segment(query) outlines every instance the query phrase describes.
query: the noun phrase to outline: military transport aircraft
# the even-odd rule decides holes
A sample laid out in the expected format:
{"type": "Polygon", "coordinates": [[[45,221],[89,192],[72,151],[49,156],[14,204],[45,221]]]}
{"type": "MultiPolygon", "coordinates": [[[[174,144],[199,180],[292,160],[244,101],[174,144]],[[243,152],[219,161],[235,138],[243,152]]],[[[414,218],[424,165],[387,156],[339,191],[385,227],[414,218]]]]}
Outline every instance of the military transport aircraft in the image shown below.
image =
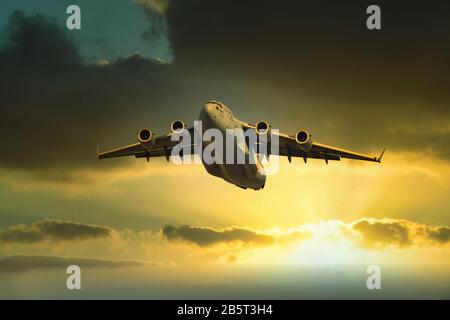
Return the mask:
{"type": "MultiPolygon", "coordinates": [[[[243,151],[247,158],[251,158],[251,153],[259,154],[259,150],[263,149],[266,157],[275,154],[282,156],[286,156],[291,163],[291,157],[301,157],[306,164],[307,159],[323,159],[327,164],[329,160],[340,161],[341,158],[346,158],[380,163],[385,150],[377,157],[370,156],[326,145],[312,141],[310,134],[304,130],[300,130],[294,135],[290,135],[271,130],[271,126],[265,120],[252,125],[236,118],[229,108],[220,102],[212,100],[206,103],[202,109],[199,118],[203,130],[214,129],[224,133],[228,130],[241,130],[245,132],[252,131],[257,136],[269,135],[277,138],[277,151],[271,153],[272,148],[252,148],[247,139],[243,151]]],[[[98,159],[129,156],[148,159],[155,157],[166,157],[167,162],[179,142],[172,137],[183,132],[195,136],[196,127],[187,127],[183,121],[177,120],[170,124],[170,133],[157,136],[147,128],[139,130],[137,134],[138,143],[133,144],[104,152],[97,152],[98,159]]],[[[244,189],[250,188],[256,190],[263,189],[266,182],[266,175],[259,157],[254,157],[256,161],[246,161],[246,163],[229,163],[225,161],[213,163],[201,160],[208,173],[244,189]]],[[[181,156],[187,155],[186,150],[191,154],[199,153],[195,148],[195,144],[200,145],[203,151],[212,141],[205,141],[200,134],[201,140],[189,139],[188,149],[182,148],[181,156]]],[[[270,145],[271,138],[267,138],[264,143],[270,145]]],[[[225,157],[227,152],[225,148],[221,156],[225,157]]],[[[239,147],[236,143],[233,152],[239,147]]]]}

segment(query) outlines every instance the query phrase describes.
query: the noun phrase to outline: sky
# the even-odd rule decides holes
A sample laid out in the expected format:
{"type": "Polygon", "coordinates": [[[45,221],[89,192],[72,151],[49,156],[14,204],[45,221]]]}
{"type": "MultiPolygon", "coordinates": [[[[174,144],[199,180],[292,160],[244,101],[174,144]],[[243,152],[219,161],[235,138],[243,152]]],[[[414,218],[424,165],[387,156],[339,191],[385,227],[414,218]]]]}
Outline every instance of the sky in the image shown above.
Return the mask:
{"type": "Polygon", "coordinates": [[[448,150],[450,139],[450,25],[448,1],[377,1],[382,13],[382,30],[370,31],[365,28],[367,1],[295,1],[155,0],[77,1],[82,13],[82,30],[66,30],[66,7],[74,1],[46,0],[5,0],[0,5],[0,147],[0,287],[0,299],[47,298],[289,298],[390,298],[450,299],[450,230],[449,199],[450,158],[448,150]],[[167,133],[172,120],[183,119],[187,124],[196,120],[203,104],[212,98],[223,102],[240,118],[251,123],[263,120],[291,135],[299,129],[307,129],[316,141],[374,155],[387,148],[381,164],[352,161],[329,162],[280,159],[280,171],[269,177],[263,191],[243,190],[207,174],[201,165],[176,166],[161,159],[117,159],[98,161],[95,156],[97,147],[103,150],[135,142],[137,129],[148,127],[157,134],[167,133]],[[82,269],[82,290],[66,290],[67,265],[78,264],[82,269]],[[367,266],[376,264],[382,269],[382,290],[367,290],[367,266]]]}

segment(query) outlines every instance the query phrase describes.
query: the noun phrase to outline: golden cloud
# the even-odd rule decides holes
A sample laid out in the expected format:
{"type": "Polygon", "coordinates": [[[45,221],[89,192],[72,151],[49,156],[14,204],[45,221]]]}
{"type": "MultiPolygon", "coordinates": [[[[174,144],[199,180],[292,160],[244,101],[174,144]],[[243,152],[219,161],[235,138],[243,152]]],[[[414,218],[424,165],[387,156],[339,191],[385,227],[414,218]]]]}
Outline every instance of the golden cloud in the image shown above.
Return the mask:
{"type": "Polygon", "coordinates": [[[240,227],[216,228],[184,225],[178,226],[166,225],[162,230],[162,236],[171,241],[181,241],[198,245],[203,247],[215,245],[220,243],[231,245],[238,243],[256,246],[281,245],[287,245],[319,238],[323,240],[338,241],[345,239],[349,239],[360,246],[369,249],[377,249],[389,246],[399,248],[414,247],[425,247],[445,245],[450,241],[450,228],[446,226],[434,226],[401,219],[383,219],[363,218],[350,223],[339,221],[330,221],[317,224],[309,224],[283,231],[254,230],[240,227]]]}
{"type": "Polygon", "coordinates": [[[337,220],[322,222],[315,224],[307,224],[285,230],[272,229],[268,230],[260,230],[236,226],[217,228],[202,226],[180,225],[181,226],[166,225],[158,231],[146,230],[136,231],[129,229],[120,230],[109,227],[58,220],[47,220],[36,221],[29,228],[23,225],[13,226],[4,231],[0,232],[0,244],[17,245],[30,245],[47,241],[55,245],[84,240],[89,240],[89,247],[95,247],[95,241],[109,239],[101,242],[102,248],[110,246],[112,250],[119,248],[125,248],[127,244],[133,247],[140,244],[144,248],[148,245],[159,243],[164,239],[168,240],[167,245],[178,243],[191,244],[203,248],[210,247],[235,248],[248,249],[260,247],[279,246],[287,247],[312,240],[319,240],[325,243],[335,243],[349,240],[356,245],[366,249],[374,250],[389,247],[402,249],[410,247],[440,247],[450,242],[450,228],[446,226],[434,226],[401,219],[384,219],[364,218],[348,223],[337,220]]]}
{"type": "Polygon", "coordinates": [[[360,235],[360,242],[364,247],[375,248],[381,248],[387,246],[405,247],[416,246],[429,246],[447,244],[450,240],[450,228],[447,226],[434,226],[422,224],[406,220],[394,219],[372,219],[364,218],[351,223],[351,228],[360,235]]]}
{"type": "Polygon", "coordinates": [[[46,220],[37,221],[32,224],[31,228],[21,225],[12,226],[7,230],[0,233],[0,243],[35,243],[47,240],[54,241],[60,241],[83,240],[99,238],[105,238],[110,237],[112,233],[112,229],[108,227],[86,224],[77,223],[68,221],[46,219],[46,220]]]}
{"type": "Polygon", "coordinates": [[[167,225],[162,228],[162,233],[168,240],[180,240],[196,244],[202,246],[206,246],[216,244],[221,242],[228,243],[236,242],[257,244],[262,245],[269,245],[274,243],[275,237],[272,235],[254,231],[249,229],[234,227],[223,229],[216,229],[205,227],[200,227],[184,225],[177,227],[171,225],[167,225]]]}

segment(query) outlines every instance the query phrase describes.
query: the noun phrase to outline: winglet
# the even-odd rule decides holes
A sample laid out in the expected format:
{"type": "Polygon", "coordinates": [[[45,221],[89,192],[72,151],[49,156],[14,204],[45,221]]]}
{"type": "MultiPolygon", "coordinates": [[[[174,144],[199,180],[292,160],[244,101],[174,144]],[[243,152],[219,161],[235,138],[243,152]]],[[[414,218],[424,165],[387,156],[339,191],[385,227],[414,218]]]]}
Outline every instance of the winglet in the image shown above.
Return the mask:
{"type": "Polygon", "coordinates": [[[380,155],[376,160],[378,163],[381,163],[382,158],[386,149],[384,148],[380,155]]]}
{"type": "Polygon", "coordinates": [[[97,159],[101,160],[100,157],[100,153],[98,145],[97,148],[96,155],[97,159]]]}

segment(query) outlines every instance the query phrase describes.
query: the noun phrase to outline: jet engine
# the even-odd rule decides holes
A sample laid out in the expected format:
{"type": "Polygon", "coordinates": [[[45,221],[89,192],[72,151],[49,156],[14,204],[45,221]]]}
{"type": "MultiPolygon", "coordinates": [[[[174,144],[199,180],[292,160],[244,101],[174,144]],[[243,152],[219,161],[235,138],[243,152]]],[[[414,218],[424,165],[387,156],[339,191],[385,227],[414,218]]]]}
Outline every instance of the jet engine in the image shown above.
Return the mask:
{"type": "Polygon", "coordinates": [[[299,130],[295,135],[295,139],[300,149],[305,152],[309,152],[311,150],[313,142],[312,141],[311,137],[307,131],[303,130],[299,130]]]}
{"type": "Polygon", "coordinates": [[[172,133],[181,133],[186,127],[185,123],[183,121],[179,120],[174,120],[170,125],[170,129],[172,133]]]}
{"type": "Polygon", "coordinates": [[[259,121],[255,126],[255,130],[258,135],[262,135],[267,134],[269,137],[270,133],[270,128],[269,124],[265,121],[259,121]]]}
{"type": "Polygon", "coordinates": [[[257,135],[257,140],[258,142],[256,151],[267,156],[269,153],[270,146],[271,140],[271,136],[270,125],[265,121],[259,121],[255,126],[255,131],[257,135]]]}
{"type": "Polygon", "coordinates": [[[150,150],[153,146],[155,142],[155,137],[154,135],[149,129],[145,128],[138,131],[138,140],[143,147],[147,150],[150,150]]]}

